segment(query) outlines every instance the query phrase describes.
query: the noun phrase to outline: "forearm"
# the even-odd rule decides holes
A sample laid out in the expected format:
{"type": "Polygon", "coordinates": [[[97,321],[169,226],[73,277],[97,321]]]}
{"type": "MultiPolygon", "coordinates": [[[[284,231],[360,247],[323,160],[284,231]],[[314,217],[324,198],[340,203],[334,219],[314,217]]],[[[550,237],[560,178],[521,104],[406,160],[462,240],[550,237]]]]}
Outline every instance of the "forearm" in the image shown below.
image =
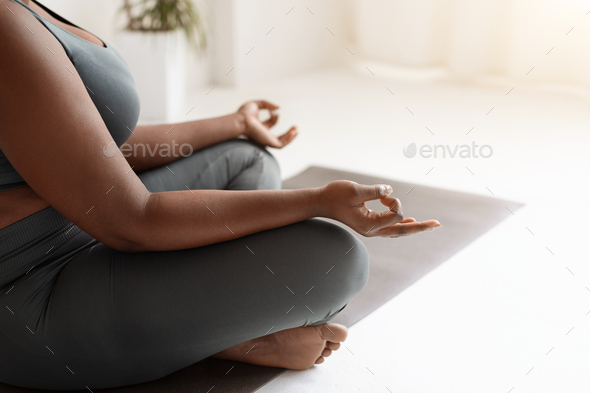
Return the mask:
{"type": "Polygon", "coordinates": [[[244,129],[243,120],[237,113],[220,117],[173,124],[141,125],[136,127],[132,135],[121,148],[122,153],[133,168],[137,172],[164,165],[171,162],[188,153],[241,135],[244,129]]]}
{"type": "Polygon", "coordinates": [[[234,239],[258,232],[290,224],[321,215],[319,204],[319,188],[308,189],[282,190],[226,191],[214,190],[201,190],[154,193],[149,195],[140,216],[135,218],[121,248],[127,251],[159,251],[184,249],[202,246],[234,239]]]}

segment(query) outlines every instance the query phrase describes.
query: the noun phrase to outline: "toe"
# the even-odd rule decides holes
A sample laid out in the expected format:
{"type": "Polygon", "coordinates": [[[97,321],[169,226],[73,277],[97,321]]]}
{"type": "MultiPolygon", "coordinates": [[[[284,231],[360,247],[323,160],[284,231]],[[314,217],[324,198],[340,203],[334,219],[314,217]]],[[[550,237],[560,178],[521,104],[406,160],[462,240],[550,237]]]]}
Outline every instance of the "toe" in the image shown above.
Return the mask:
{"type": "Polygon", "coordinates": [[[348,332],[347,328],[343,325],[332,323],[327,323],[322,325],[320,331],[322,338],[328,341],[333,342],[341,342],[345,340],[347,336],[348,332]]]}
{"type": "Polygon", "coordinates": [[[326,348],[332,349],[330,350],[334,351],[339,349],[341,345],[340,343],[328,342],[327,341],[326,348]]]}
{"type": "Polygon", "coordinates": [[[324,357],[328,357],[332,354],[332,350],[327,348],[325,348],[322,353],[323,358],[324,357]]]}
{"type": "Polygon", "coordinates": [[[315,364],[319,364],[323,363],[325,359],[323,358],[325,357],[320,356],[315,362],[315,364]]]}

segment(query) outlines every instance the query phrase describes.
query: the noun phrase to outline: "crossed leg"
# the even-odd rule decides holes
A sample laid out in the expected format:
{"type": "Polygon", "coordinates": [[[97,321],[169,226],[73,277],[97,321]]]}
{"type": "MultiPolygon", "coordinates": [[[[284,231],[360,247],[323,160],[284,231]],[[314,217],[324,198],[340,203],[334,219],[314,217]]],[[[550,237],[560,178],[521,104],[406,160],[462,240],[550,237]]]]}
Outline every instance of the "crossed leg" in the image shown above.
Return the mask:
{"type": "MultiPolygon", "coordinates": [[[[362,242],[345,229],[321,219],[311,219],[225,242],[191,249],[161,252],[124,253],[113,249],[80,232],[72,242],[86,246],[70,251],[65,246],[55,251],[56,258],[44,263],[13,282],[14,288],[0,299],[1,305],[14,313],[5,312],[0,321],[1,364],[0,377],[4,383],[34,388],[63,390],[105,388],[136,384],[160,378],[212,355],[260,364],[302,369],[322,361],[346,336],[346,328],[328,323],[364,286],[368,277],[368,253],[362,242]]],[[[213,181],[241,187],[279,187],[280,179],[266,175],[279,172],[274,159],[265,151],[246,142],[227,141],[218,152],[218,163],[228,163],[207,174],[213,181]],[[241,171],[232,158],[245,163],[241,171]],[[227,146],[235,143],[240,147],[236,150],[227,146]]],[[[169,165],[175,175],[166,169],[158,177],[151,171],[144,174],[148,188],[160,183],[168,190],[185,189],[185,183],[203,175],[197,160],[192,155],[169,165]],[[184,172],[188,177],[175,176],[184,172]]]]}

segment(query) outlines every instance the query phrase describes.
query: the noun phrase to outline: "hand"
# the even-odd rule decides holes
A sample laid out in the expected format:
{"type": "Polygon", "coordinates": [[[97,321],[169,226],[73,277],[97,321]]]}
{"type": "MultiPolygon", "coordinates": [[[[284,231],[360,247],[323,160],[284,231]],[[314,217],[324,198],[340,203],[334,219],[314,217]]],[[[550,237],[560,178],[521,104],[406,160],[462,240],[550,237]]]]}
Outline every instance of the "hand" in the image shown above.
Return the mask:
{"type": "Polygon", "coordinates": [[[264,146],[268,146],[276,148],[282,148],[291,142],[298,133],[296,126],[292,126],[285,134],[277,137],[268,130],[277,123],[278,117],[276,111],[279,107],[272,103],[261,100],[247,102],[238,109],[237,113],[241,118],[244,129],[243,134],[254,141],[259,143],[264,146]],[[260,109],[266,109],[270,111],[270,118],[262,123],[259,118],[260,109]]]}
{"type": "Polygon", "coordinates": [[[362,235],[369,237],[378,236],[395,238],[433,230],[441,226],[437,220],[418,222],[412,217],[404,219],[400,201],[396,198],[389,196],[393,189],[388,185],[362,185],[352,181],[340,180],[330,183],[320,188],[319,197],[319,204],[320,216],[334,219],[343,223],[362,235]],[[376,212],[366,208],[365,201],[379,199],[382,204],[389,207],[389,211],[381,212],[376,212]]]}

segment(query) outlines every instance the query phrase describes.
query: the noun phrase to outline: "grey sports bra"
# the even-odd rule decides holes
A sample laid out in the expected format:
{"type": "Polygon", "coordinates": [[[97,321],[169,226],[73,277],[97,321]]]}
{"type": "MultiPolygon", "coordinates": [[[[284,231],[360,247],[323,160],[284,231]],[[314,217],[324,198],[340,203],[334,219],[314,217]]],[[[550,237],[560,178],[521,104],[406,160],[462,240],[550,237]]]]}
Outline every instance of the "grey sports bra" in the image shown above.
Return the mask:
{"type": "MultiPolygon", "coordinates": [[[[132,77],[122,57],[111,47],[103,42],[104,46],[100,46],[90,42],[62,28],[43,18],[26,5],[16,0],[10,0],[31,12],[56,38],[61,44],[76,69],[87,89],[89,95],[100,114],[115,143],[120,146],[128,139],[137,123],[140,107],[139,100],[132,77]]],[[[0,191],[23,187],[28,185],[12,166],[0,149],[0,191]]],[[[79,27],[68,21],[34,0],[32,1],[58,20],[75,27],[79,27]]]]}

